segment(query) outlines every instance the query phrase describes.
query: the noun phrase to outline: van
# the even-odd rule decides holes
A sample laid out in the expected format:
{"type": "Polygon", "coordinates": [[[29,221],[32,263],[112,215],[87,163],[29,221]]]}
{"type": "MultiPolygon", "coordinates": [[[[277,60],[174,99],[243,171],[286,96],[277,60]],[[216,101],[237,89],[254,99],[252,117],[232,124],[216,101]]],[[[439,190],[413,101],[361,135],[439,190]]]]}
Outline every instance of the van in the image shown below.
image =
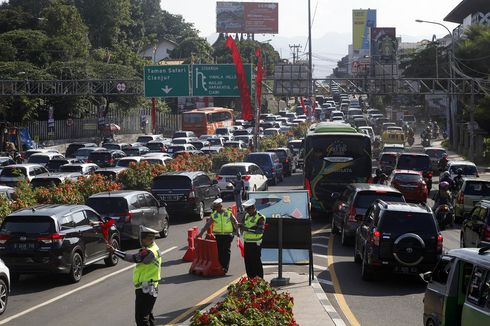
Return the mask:
{"type": "Polygon", "coordinates": [[[250,153],[245,157],[244,162],[256,163],[266,175],[268,179],[270,185],[276,185],[279,181],[283,181],[283,167],[276,153],[262,152],[253,152],[255,153],[250,153]]]}
{"type": "Polygon", "coordinates": [[[490,325],[490,247],[482,248],[464,248],[451,250],[438,262],[433,271],[424,273],[423,278],[427,283],[427,288],[423,299],[424,305],[423,320],[425,325],[460,325],[464,326],[477,325],[490,325]]]}

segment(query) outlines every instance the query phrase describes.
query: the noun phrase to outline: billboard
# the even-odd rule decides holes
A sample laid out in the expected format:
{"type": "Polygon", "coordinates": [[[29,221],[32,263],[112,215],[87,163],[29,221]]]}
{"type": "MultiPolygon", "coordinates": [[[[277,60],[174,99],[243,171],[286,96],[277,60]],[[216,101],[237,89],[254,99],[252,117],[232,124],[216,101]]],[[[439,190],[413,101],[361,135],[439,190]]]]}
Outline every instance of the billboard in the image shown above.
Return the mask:
{"type": "Polygon", "coordinates": [[[224,2],[218,1],[216,4],[216,31],[219,33],[250,33],[273,34],[278,34],[278,3],[262,2],[224,2]]]}
{"type": "Polygon", "coordinates": [[[371,56],[376,63],[387,64],[392,64],[396,62],[396,55],[398,47],[398,42],[396,38],[396,28],[371,28],[371,56]]]}
{"type": "Polygon", "coordinates": [[[369,50],[369,41],[370,43],[369,34],[369,29],[375,27],[376,27],[376,10],[369,9],[365,10],[361,9],[362,10],[353,10],[353,50],[369,50]]]}

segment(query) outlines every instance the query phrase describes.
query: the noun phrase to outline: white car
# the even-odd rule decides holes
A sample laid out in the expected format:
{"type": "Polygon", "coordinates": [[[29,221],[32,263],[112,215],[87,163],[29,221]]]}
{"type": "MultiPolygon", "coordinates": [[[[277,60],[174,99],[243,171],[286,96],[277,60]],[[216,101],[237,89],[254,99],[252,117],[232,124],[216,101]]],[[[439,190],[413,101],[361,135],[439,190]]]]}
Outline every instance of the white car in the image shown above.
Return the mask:
{"type": "Polygon", "coordinates": [[[30,149],[26,151],[24,155],[27,160],[31,155],[39,153],[55,153],[60,154],[58,150],[54,149],[30,149]]]}
{"type": "Polygon", "coordinates": [[[140,161],[141,162],[146,162],[149,164],[156,164],[163,165],[165,166],[167,162],[171,161],[173,159],[169,156],[167,155],[165,155],[160,156],[143,156],[140,161]]]}
{"type": "Polygon", "coordinates": [[[29,156],[28,161],[27,163],[34,164],[39,164],[43,166],[46,166],[49,161],[53,159],[57,159],[56,160],[65,158],[64,156],[58,153],[52,152],[46,152],[44,153],[36,153],[29,156]]]}
{"type": "MultiPolygon", "coordinates": [[[[222,166],[216,177],[221,193],[233,193],[233,187],[230,187],[230,183],[235,180],[238,173],[241,173],[245,188],[245,193],[252,191],[257,191],[261,190],[266,191],[268,188],[267,177],[260,168],[260,167],[253,163],[241,162],[229,163],[222,166]]],[[[246,194],[243,195],[246,199],[246,194]]]]}
{"type": "Polygon", "coordinates": [[[9,293],[10,291],[10,275],[8,267],[4,264],[3,260],[0,259],[0,315],[2,315],[5,311],[7,306],[9,293]]]}
{"type": "Polygon", "coordinates": [[[50,175],[46,168],[38,164],[15,164],[4,167],[4,168],[0,174],[0,184],[10,186],[16,186],[22,179],[26,179],[30,182],[34,177],[42,175],[50,175]]]}
{"type": "Polygon", "coordinates": [[[371,142],[374,142],[375,138],[375,134],[373,128],[370,126],[362,126],[358,128],[359,130],[369,136],[371,140],[371,142]]]}
{"type": "Polygon", "coordinates": [[[129,157],[124,157],[118,160],[116,167],[130,167],[131,163],[139,164],[138,163],[144,158],[141,156],[133,156],[129,157]]]}
{"type": "Polygon", "coordinates": [[[473,162],[467,161],[452,161],[448,162],[448,170],[453,180],[456,175],[457,177],[457,172],[455,172],[459,169],[463,170],[462,176],[467,177],[479,177],[479,174],[476,166],[473,162]]]}

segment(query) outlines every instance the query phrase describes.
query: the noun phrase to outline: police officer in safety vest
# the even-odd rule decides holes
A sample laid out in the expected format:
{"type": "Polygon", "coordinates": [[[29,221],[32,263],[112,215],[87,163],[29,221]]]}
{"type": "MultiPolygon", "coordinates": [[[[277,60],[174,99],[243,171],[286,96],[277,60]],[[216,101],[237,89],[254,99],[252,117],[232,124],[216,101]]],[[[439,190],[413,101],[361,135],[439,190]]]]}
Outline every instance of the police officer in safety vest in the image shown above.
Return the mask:
{"type": "Polygon", "coordinates": [[[213,235],[215,236],[217,245],[219,261],[225,273],[228,271],[229,267],[231,251],[230,247],[233,240],[234,234],[239,235],[239,231],[238,224],[235,217],[232,213],[230,209],[223,209],[222,203],[223,201],[220,197],[213,202],[213,212],[203,228],[200,232],[197,237],[201,237],[203,233],[207,231],[213,225],[213,235]]]}
{"type": "Polygon", "coordinates": [[[152,312],[158,293],[158,286],[161,275],[161,269],[162,259],[160,251],[154,240],[156,236],[159,232],[150,228],[140,225],[140,241],[142,248],[134,254],[123,252],[107,244],[107,250],[114,253],[118,257],[124,260],[132,263],[136,263],[133,273],[133,282],[135,289],[136,298],[135,303],[135,320],[137,326],[144,326],[155,325],[152,312]]]}
{"type": "Polygon", "coordinates": [[[243,206],[246,212],[241,228],[243,232],[244,250],[244,257],[246,272],[248,277],[251,278],[258,276],[263,278],[263,268],[261,260],[261,247],[265,224],[266,217],[256,210],[256,199],[250,199],[243,203],[243,206]]]}

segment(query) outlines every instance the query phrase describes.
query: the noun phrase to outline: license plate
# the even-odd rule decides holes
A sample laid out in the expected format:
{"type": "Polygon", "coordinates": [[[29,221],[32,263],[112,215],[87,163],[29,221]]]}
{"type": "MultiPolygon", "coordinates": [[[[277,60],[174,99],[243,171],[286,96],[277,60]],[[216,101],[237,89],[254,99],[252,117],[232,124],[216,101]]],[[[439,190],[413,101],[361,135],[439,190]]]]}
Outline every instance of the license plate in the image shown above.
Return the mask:
{"type": "Polygon", "coordinates": [[[14,248],[21,250],[25,250],[34,249],[35,247],[34,243],[18,243],[14,245],[14,248]]]}
{"type": "Polygon", "coordinates": [[[175,201],[179,200],[179,195],[159,195],[160,198],[165,201],[175,201]]]}

